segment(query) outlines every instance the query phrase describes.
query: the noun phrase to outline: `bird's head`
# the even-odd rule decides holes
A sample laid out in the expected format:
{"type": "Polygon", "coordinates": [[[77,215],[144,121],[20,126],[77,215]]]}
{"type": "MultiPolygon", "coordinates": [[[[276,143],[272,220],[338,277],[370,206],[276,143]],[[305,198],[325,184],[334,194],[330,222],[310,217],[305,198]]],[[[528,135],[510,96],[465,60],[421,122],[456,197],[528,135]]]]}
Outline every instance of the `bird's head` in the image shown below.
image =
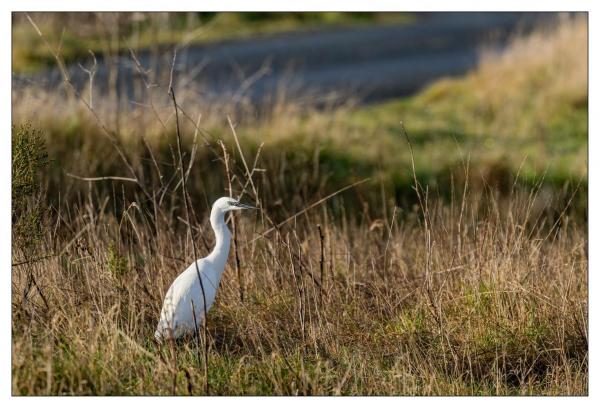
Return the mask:
{"type": "Polygon", "coordinates": [[[229,197],[222,197],[214,202],[213,207],[213,211],[216,210],[222,213],[224,213],[228,211],[246,209],[258,209],[255,207],[251,206],[241,203],[237,200],[229,197]]]}

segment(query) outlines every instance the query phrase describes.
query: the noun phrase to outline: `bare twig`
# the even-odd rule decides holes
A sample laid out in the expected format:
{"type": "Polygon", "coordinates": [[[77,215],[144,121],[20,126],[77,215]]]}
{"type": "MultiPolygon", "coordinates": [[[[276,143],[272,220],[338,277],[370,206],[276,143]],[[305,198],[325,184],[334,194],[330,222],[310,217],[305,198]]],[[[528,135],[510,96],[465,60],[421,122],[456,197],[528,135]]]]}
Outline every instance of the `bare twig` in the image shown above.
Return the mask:
{"type": "Polygon", "coordinates": [[[13,267],[34,263],[57,256],[56,254],[47,254],[49,255],[42,256],[37,258],[24,260],[25,261],[19,261],[11,264],[12,268],[13,267]]]}
{"type": "Polygon", "coordinates": [[[271,232],[278,229],[285,224],[290,221],[303,214],[326,201],[343,192],[358,185],[362,184],[370,180],[370,178],[366,178],[359,181],[355,182],[340,189],[319,200],[300,211],[278,224],[261,233],[260,235],[250,241],[249,244],[265,236],[271,232]]]}
{"type": "Polygon", "coordinates": [[[271,72],[270,62],[267,58],[263,63],[261,67],[254,73],[248,77],[244,79],[240,86],[236,92],[232,99],[234,103],[239,103],[241,100],[245,92],[255,83],[261,78],[271,72]]]}
{"type": "MultiPolygon", "coordinates": [[[[188,227],[191,239],[195,266],[197,277],[200,285],[204,311],[203,325],[204,343],[204,360],[205,388],[206,394],[209,394],[208,363],[207,320],[206,295],[199,269],[197,252],[193,234],[191,227],[190,214],[188,202],[188,196],[185,178],[183,160],[179,122],[178,111],[175,93],[172,87],[169,91],[171,95],[175,111],[177,143],[179,156],[179,168],[182,180],[182,189],[188,227]]],[[[198,330],[196,326],[196,333],[198,330]]]]}
{"type": "Polygon", "coordinates": [[[43,302],[45,306],[46,310],[49,310],[49,305],[45,296],[41,288],[37,282],[34,275],[33,270],[30,265],[28,265],[29,269],[28,280],[29,282],[24,292],[23,297],[24,302],[26,302],[32,284],[35,287],[43,302]]]}
{"type": "MultiPolygon", "coordinates": [[[[400,124],[402,133],[405,137],[409,147],[414,187],[424,218],[426,234],[427,255],[426,272],[426,276],[429,277],[430,273],[430,262],[431,236],[429,218],[429,214],[427,202],[429,192],[425,191],[425,198],[422,197],[421,193],[423,189],[417,179],[414,157],[414,153],[410,139],[402,121],[400,124]]],[[[427,279],[428,286],[430,284],[429,279],[427,279]]]]}
{"type": "MultiPolygon", "coordinates": [[[[236,274],[238,278],[239,288],[239,292],[240,300],[243,304],[244,298],[244,287],[243,278],[241,272],[240,261],[238,249],[237,238],[237,227],[235,218],[232,213],[230,217],[232,223],[233,235],[233,246],[235,258],[236,274]]],[[[219,142],[221,146],[223,153],[223,159],[225,166],[226,174],[226,178],[228,182],[228,188],[230,197],[233,197],[233,193],[231,179],[232,181],[229,165],[229,155],[225,146],[221,139],[219,142]]]]}
{"type": "MultiPolygon", "coordinates": [[[[201,113],[200,115],[199,113],[197,122],[195,126],[194,137],[192,144],[192,151],[190,156],[190,160],[188,166],[185,176],[186,182],[189,177],[189,175],[193,166],[197,150],[197,146],[198,146],[197,140],[199,125],[201,118],[201,113]]],[[[177,190],[183,179],[178,182],[178,183],[174,188],[174,190],[177,190]]]]}
{"type": "Polygon", "coordinates": [[[387,260],[387,255],[389,246],[391,239],[396,216],[398,207],[394,206],[391,224],[389,227],[388,237],[385,248],[384,253],[384,279],[387,279],[387,267],[388,269],[387,260]]]}
{"type": "MultiPolygon", "coordinates": [[[[234,127],[229,116],[227,118],[230,127],[232,131],[237,148],[242,160],[246,173],[247,180],[251,186],[256,200],[258,200],[258,194],[256,189],[252,180],[252,176],[247,164],[243,153],[234,127]]],[[[231,189],[230,192],[231,195],[231,189]]]]}
{"type": "Polygon", "coordinates": [[[30,23],[34,28],[56,61],[63,78],[63,82],[69,87],[78,100],[80,100],[96,120],[102,131],[109,140],[124,164],[135,180],[138,186],[147,198],[151,199],[151,196],[140,182],[133,167],[125,155],[123,150],[120,146],[119,141],[103,122],[97,113],[90,104],[83,99],[71,81],[70,77],[64,63],[58,54],[52,48],[45,37],[27,12],[26,17],[30,23]]]}
{"type": "Polygon", "coordinates": [[[115,176],[92,177],[85,177],[79,176],[69,173],[64,173],[68,176],[77,179],[85,181],[98,181],[109,180],[128,181],[137,183],[139,181],[136,179],[127,177],[115,176]]]}
{"type": "Polygon", "coordinates": [[[319,223],[317,226],[320,242],[320,259],[319,263],[320,267],[320,300],[321,306],[323,303],[323,292],[325,275],[324,274],[324,237],[321,226],[319,223]]]}
{"type": "Polygon", "coordinates": [[[200,340],[200,336],[198,328],[198,325],[196,317],[195,307],[193,299],[191,299],[191,303],[192,313],[194,325],[195,333],[196,347],[196,351],[198,363],[199,366],[200,364],[200,346],[199,342],[200,340]]]}
{"type": "Polygon", "coordinates": [[[171,66],[170,74],[169,78],[170,78],[169,83],[168,90],[169,88],[169,93],[172,93],[173,89],[173,77],[174,69],[176,61],[177,52],[177,48],[175,47],[174,49],[173,58],[171,66]]]}
{"type": "Polygon", "coordinates": [[[78,63],[79,67],[86,73],[88,74],[89,80],[89,104],[92,109],[93,109],[93,83],[94,77],[97,71],[97,62],[95,54],[90,50],[88,50],[91,55],[93,58],[93,64],[91,68],[87,69],[80,63],[78,63]]]}

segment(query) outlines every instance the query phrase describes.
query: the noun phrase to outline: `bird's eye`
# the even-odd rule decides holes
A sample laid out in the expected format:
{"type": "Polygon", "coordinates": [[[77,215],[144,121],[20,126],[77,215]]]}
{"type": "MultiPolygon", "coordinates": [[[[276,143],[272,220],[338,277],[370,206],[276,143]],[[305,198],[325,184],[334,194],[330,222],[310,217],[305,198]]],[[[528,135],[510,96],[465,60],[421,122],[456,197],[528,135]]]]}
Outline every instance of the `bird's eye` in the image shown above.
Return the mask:
{"type": "Polygon", "coordinates": [[[228,204],[232,206],[238,206],[239,204],[239,202],[233,201],[229,201],[228,204]]]}

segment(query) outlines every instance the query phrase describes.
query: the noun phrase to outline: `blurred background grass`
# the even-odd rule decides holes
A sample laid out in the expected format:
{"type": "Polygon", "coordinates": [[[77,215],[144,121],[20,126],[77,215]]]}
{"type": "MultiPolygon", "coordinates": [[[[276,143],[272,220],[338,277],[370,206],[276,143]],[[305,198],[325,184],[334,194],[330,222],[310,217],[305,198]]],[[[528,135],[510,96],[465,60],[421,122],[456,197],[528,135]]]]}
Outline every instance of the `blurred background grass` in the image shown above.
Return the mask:
{"type": "MultiPolygon", "coordinates": [[[[330,107],[313,108],[283,94],[266,112],[246,101],[232,103],[209,103],[185,88],[177,92],[180,104],[193,118],[184,121],[184,137],[189,149],[195,129],[192,122],[201,114],[201,139],[210,145],[221,139],[236,152],[226,118],[230,114],[247,154],[253,156],[264,142],[260,157],[274,169],[284,168],[304,189],[302,194],[292,186],[280,186],[271,198],[300,203],[325,190],[330,191],[367,176],[374,181],[362,187],[364,197],[372,202],[380,199],[381,189],[398,203],[414,203],[407,142],[400,129],[405,128],[413,141],[418,179],[444,197],[465,182],[465,164],[469,162],[471,187],[477,190],[487,186],[502,192],[515,181],[526,189],[538,183],[564,198],[579,184],[575,207],[585,215],[587,196],[587,17],[560,16],[528,33],[515,35],[504,50],[483,48],[477,67],[461,77],[439,79],[414,95],[363,106],[358,98],[330,107]]],[[[31,15],[40,19],[39,27],[67,61],[93,49],[102,52],[101,42],[108,41],[106,52],[122,52],[135,34],[137,47],[173,44],[188,35],[189,41],[207,41],[241,36],[251,38],[260,33],[344,24],[377,24],[415,21],[415,16],[399,13],[336,13],[100,14],[75,13],[31,15]],[[107,21],[116,21],[117,30],[106,34],[107,21]]],[[[62,87],[51,90],[34,86],[13,88],[13,123],[29,122],[46,133],[51,156],[56,159],[47,178],[55,190],[68,184],[67,193],[83,191],[84,183],[63,177],[65,172],[82,175],[120,175],[126,171],[91,114],[62,87]]],[[[172,116],[164,88],[157,89],[142,105],[123,106],[116,96],[97,96],[95,110],[124,146],[128,157],[142,166],[143,177],[151,177],[149,146],[159,164],[171,162],[172,116]]],[[[15,72],[51,65],[51,55],[25,17],[19,13],[13,17],[13,65],[15,72]]],[[[199,149],[196,164],[205,180],[192,179],[191,192],[197,201],[206,186],[211,197],[224,189],[220,174],[211,171],[214,149],[199,149]]],[[[270,170],[263,175],[276,186],[277,172],[270,170]]],[[[166,177],[173,172],[173,166],[167,164],[160,169],[166,177]]],[[[97,188],[111,189],[108,183],[97,188]]]]}

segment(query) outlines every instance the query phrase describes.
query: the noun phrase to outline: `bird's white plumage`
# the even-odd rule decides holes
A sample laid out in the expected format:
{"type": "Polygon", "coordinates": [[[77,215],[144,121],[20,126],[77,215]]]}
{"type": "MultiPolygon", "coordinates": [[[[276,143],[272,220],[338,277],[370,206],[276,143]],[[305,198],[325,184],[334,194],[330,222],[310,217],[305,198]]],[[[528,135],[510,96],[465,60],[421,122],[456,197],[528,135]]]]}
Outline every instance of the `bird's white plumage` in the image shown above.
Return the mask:
{"type": "Polygon", "coordinates": [[[196,328],[195,324],[200,325],[204,316],[205,311],[208,312],[215,299],[220,280],[226,264],[229,251],[231,235],[224,220],[224,216],[227,211],[252,207],[241,204],[236,200],[228,197],[223,197],[214,202],[211,212],[210,221],[216,237],[215,247],[209,255],[192,263],[189,267],[176,278],[166,293],[158,325],[155,334],[156,339],[160,341],[164,338],[178,338],[187,334],[194,334],[196,328]],[[204,296],[198,279],[199,273],[204,291],[204,296]],[[206,299],[206,309],[204,306],[203,296],[206,299]],[[195,323],[192,310],[194,310],[196,317],[195,323]]]}

